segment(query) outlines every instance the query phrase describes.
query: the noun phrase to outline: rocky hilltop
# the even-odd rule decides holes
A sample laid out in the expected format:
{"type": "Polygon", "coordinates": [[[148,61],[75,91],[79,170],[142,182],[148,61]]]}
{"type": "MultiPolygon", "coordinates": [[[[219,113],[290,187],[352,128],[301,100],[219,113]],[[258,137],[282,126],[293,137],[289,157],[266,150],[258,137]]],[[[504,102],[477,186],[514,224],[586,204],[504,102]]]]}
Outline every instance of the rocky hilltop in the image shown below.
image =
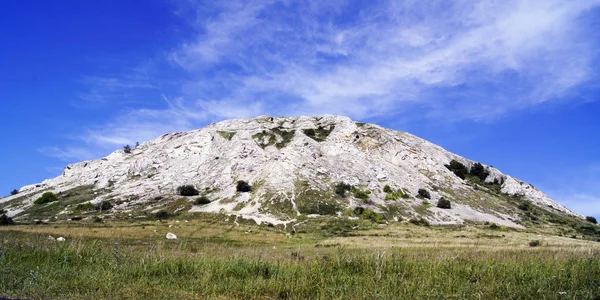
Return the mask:
{"type": "Polygon", "coordinates": [[[320,215],[353,216],[352,212],[367,210],[383,215],[387,221],[397,220],[422,219],[434,224],[459,224],[471,220],[520,227],[527,225],[524,213],[528,204],[559,215],[580,217],[530,185],[497,170],[451,153],[438,146],[410,134],[369,124],[355,122],[347,117],[326,115],[318,117],[263,117],[222,121],[191,132],[168,133],[131,149],[116,151],[105,158],[68,165],[61,176],[21,188],[18,194],[0,199],[0,207],[16,220],[69,218],[73,216],[99,215],[95,208],[101,207],[101,217],[120,216],[143,217],[163,209],[172,212],[219,212],[277,224],[293,222],[302,217],[320,215]],[[45,192],[55,193],[60,200],[45,204],[33,204],[45,192]],[[182,196],[178,187],[190,184],[200,194],[194,197],[182,196]],[[478,176],[461,176],[451,165],[465,168],[467,173],[475,167],[480,171],[478,176]],[[249,192],[240,191],[237,185],[240,180],[252,186],[249,192]],[[450,208],[437,204],[443,198],[450,208]]]}

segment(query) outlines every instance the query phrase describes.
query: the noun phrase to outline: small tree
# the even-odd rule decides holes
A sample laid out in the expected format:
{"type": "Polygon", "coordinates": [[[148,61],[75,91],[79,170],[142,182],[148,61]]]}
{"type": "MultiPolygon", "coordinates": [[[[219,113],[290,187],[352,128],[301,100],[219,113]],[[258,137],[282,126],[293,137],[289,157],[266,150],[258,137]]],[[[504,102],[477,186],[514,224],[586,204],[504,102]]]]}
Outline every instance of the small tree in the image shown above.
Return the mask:
{"type": "Polygon", "coordinates": [[[13,189],[10,194],[13,195],[15,195],[19,193],[20,192],[16,189],[13,189]]]}
{"type": "Polygon", "coordinates": [[[423,198],[430,199],[431,197],[430,192],[423,188],[420,188],[418,191],[418,195],[422,197],[423,198]]]}
{"type": "Polygon", "coordinates": [[[477,177],[482,181],[484,181],[487,177],[489,174],[489,173],[484,167],[481,163],[478,162],[473,165],[469,173],[471,175],[477,177]]]}
{"type": "Polygon", "coordinates": [[[591,216],[586,216],[586,220],[594,224],[597,224],[597,221],[595,217],[591,216]]]}
{"type": "Polygon", "coordinates": [[[451,202],[443,197],[439,199],[437,205],[438,208],[447,209],[451,209],[451,202]]]}
{"type": "Polygon", "coordinates": [[[467,168],[463,164],[456,160],[452,160],[449,164],[444,166],[447,168],[451,171],[457,176],[462,179],[465,179],[466,176],[469,172],[467,168]]]}
{"type": "Polygon", "coordinates": [[[250,192],[252,188],[250,184],[248,182],[241,180],[240,179],[237,183],[236,187],[236,191],[239,192],[250,192]]]}
{"type": "Polygon", "coordinates": [[[177,188],[177,193],[182,196],[194,196],[199,195],[199,192],[197,191],[193,185],[182,185],[177,188]]]}
{"type": "Polygon", "coordinates": [[[124,153],[129,154],[131,153],[131,147],[129,145],[125,145],[123,148],[124,153]]]}

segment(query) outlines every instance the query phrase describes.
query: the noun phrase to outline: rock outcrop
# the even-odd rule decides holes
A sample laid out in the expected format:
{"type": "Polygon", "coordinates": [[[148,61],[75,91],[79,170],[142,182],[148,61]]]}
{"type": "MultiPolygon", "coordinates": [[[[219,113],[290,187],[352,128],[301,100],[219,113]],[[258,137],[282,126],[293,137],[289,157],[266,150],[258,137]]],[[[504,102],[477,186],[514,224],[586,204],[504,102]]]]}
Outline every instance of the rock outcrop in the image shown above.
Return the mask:
{"type": "MultiPolygon", "coordinates": [[[[105,201],[114,203],[108,213],[121,212],[131,214],[154,210],[168,202],[178,201],[189,202],[189,206],[182,206],[184,210],[216,212],[243,216],[273,223],[286,223],[301,215],[326,214],[340,215],[346,210],[359,206],[400,218],[422,217],[435,224],[461,223],[466,220],[487,221],[512,226],[520,226],[514,205],[510,205],[506,195],[517,195],[520,200],[527,200],[536,205],[562,213],[577,215],[532,186],[502,173],[493,167],[485,166],[490,175],[480,184],[470,183],[458,177],[444,166],[454,159],[470,168],[475,162],[451,153],[436,145],[407,133],[383,128],[373,124],[357,123],[346,117],[325,115],[320,117],[263,117],[222,121],[195,131],[165,134],[154,140],[143,143],[129,153],[119,150],[102,159],[68,165],[61,176],[33,185],[22,187],[19,194],[0,199],[0,203],[13,217],[26,219],[35,199],[43,192],[65,193],[79,187],[87,187],[94,196],[88,198],[92,205],[105,201]],[[193,205],[194,197],[185,197],[177,195],[177,186],[192,185],[212,202],[202,205],[193,205]],[[345,183],[355,187],[342,198],[334,190],[337,183],[345,183]],[[252,185],[252,192],[236,192],[236,184],[240,179],[252,185]],[[452,209],[436,208],[435,204],[442,197],[451,201],[452,209]],[[430,200],[418,197],[418,189],[426,189],[430,194],[430,200]]],[[[61,213],[72,211],[77,203],[67,204],[61,213]]]]}

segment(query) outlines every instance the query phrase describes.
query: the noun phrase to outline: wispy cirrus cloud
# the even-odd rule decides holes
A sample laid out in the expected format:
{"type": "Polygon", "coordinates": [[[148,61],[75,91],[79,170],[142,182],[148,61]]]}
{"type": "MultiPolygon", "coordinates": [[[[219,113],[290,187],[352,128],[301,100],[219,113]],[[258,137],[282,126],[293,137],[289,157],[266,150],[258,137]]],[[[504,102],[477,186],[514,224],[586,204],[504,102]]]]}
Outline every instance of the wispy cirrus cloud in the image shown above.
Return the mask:
{"type": "Polygon", "coordinates": [[[600,7],[600,0],[564,1],[560,0],[536,1],[519,0],[501,1],[379,1],[366,5],[351,1],[308,2],[255,0],[219,2],[215,4],[200,2],[176,2],[176,10],[193,31],[190,37],[162,56],[163,60],[144,68],[143,75],[88,77],[90,93],[83,96],[93,100],[117,95],[137,101],[136,105],[120,111],[105,123],[88,128],[81,133],[80,140],[93,147],[112,147],[129,142],[150,139],[168,131],[189,130],[218,119],[261,115],[340,114],[360,119],[372,117],[397,115],[407,119],[424,118],[445,122],[460,120],[493,120],[513,111],[532,107],[544,102],[562,101],[567,96],[579,93],[577,88],[599,78],[593,64],[598,60],[598,38],[590,25],[593,21],[590,15],[600,7]],[[151,89],[171,95],[173,100],[140,98],[134,91],[151,89]],[[180,75],[169,83],[169,92],[159,80],[166,71],[180,75]]]}

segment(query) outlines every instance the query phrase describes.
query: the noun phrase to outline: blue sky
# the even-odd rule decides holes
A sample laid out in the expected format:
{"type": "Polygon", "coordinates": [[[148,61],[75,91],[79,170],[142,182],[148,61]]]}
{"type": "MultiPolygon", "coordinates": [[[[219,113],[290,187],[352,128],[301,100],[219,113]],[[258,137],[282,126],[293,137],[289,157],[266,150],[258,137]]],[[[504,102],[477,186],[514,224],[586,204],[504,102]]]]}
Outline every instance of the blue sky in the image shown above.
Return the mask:
{"type": "Polygon", "coordinates": [[[223,119],[264,115],[305,115],[338,114],[408,132],[431,141],[455,153],[496,167],[504,172],[533,184],[561,203],[585,215],[600,216],[600,106],[599,100],[600,0],[492,1],[197,1],[92,1],[22,1],[0,1],[0,108],[3,113],[0,129],[4,142],[0,150],[1,192],[59,175],[67,163],[102,157],[127,144],[149,140],[167,132],[192,130],[223,119]]]}

